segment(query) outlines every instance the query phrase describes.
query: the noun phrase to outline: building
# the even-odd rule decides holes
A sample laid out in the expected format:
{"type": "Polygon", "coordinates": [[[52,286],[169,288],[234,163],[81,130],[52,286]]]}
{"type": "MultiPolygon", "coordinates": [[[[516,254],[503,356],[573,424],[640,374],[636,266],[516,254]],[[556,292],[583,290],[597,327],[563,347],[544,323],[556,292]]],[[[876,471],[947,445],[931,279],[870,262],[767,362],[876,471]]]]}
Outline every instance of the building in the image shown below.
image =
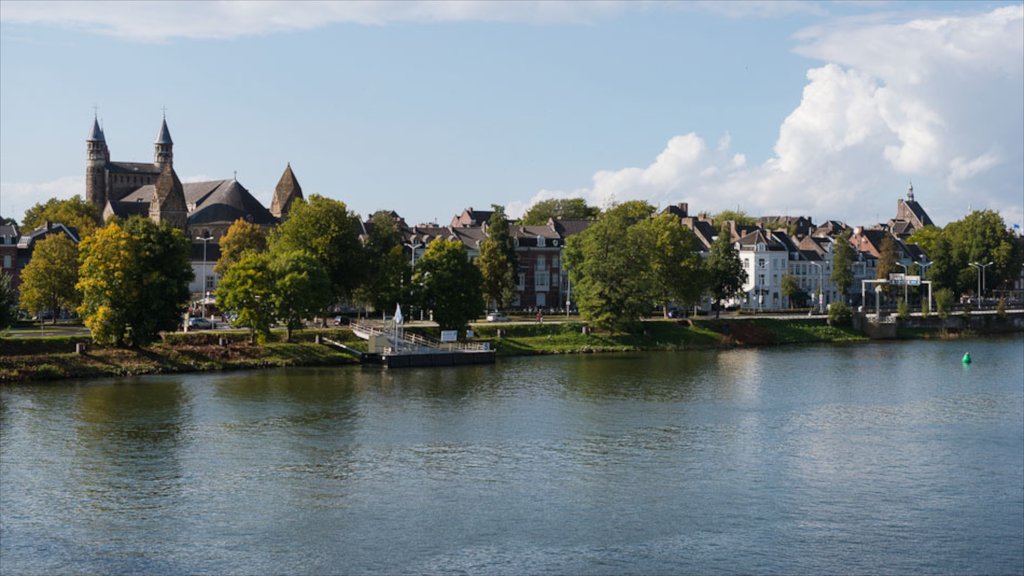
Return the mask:
{"type": "Polygon", "coordinates": [[[17,261],[17,246],[20,235],[17,224],[13,222],[9,224],[0,224],[0,274],[6,274],[13,279],[18,276],[17,261]]]}

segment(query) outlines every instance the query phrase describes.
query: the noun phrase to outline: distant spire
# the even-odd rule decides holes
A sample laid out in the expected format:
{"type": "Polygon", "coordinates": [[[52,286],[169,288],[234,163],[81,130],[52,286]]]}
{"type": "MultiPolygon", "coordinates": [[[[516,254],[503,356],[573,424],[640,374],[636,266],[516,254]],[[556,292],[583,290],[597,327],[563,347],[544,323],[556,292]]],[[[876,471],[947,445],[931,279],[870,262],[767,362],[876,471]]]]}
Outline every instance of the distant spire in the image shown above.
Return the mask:
{"type": "Polygon", "coordinates": [[[165,115],[162,120],[162,124],[155,144],[160,144],[173,145],[173,141],[172,141],[166,121],[165,115]]]}
{"type": "Polygon", "coordinates": [[[105,142],[104,134],[98,120],[98,117],[94,115],[94,124],[90,136],[86,141],[95,142],[105,142]]]}
{"type": "Polygon", "coordinates": [[[908,201],[914,201],[914,197],[912,180],[908,179],[909,183],[907,195],[908,201]]]}

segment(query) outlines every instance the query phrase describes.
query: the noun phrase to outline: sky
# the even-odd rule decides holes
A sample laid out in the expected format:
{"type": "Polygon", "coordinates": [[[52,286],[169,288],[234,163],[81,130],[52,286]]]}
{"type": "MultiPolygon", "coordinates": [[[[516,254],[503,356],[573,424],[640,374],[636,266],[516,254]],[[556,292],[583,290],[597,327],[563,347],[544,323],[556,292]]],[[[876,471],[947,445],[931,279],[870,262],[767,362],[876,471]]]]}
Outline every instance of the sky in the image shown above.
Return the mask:
{"type": "Polygon", "coordinates": [[[447,222],[466,207],[484,209],[499,203],[514,217],[541,199],[579,197],[601,207],[639,198],[660,207],[686,201],[692,213],[739,209],[753,215],[801,215],[865,226],[891,218],[911,182],[917,199],[939,226],[982,208],[999,211],[1008,225],[1024,223],[1024,4],[1017,2],[365,2],[2,2],[0,6],[0,214],[18,219],[35,203],[84,193],[86,138],[98,114],[113,160],[149,162],[163,113],[174,141],[174,168],[184,182],[235,177],[268,207],[274,187],[289,162],[305,192],[340,199],[364,218],[379,209],[396,210],[408,223],[447,222]]]}

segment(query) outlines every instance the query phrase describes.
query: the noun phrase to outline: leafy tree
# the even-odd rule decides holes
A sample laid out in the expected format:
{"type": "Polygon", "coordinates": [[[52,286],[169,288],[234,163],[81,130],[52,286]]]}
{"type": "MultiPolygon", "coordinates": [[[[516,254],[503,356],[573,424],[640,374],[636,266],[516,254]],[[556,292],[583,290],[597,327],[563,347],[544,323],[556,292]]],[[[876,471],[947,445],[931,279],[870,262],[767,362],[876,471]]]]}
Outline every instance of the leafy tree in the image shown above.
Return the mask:
{"type": "Polygon", "coordinates": [[[477,261],[483,281],[482,290],[487,305],[499,310],[507,307],[515,297],[517,284],[518,262],[514,241],[511,235],[503,207],[495,205],[487,226],[488,237],[480,244],[480,256],[477,261]]]}
{"type": "Polygon", "coordinates": [[[977,272],[968,265],[972,262],[995,263],[985,270],[985,279],[986,289],[997,287],[1005,282],[1011,281],[1019,275],[1024,258],[1024,245],[1016,241],[1012,232],[1008,231],[1004,221],[1000,215],[992,210],[972,211],[963,219],[949,223],[943,230],[943,235],[950,241],[952,265],[959,270],[958,283],[954,288],[961,292],[966,292],[977,286],[977,272]]]}
{"type": "Polygon", "coordinates": [[[274,282],[274,310],[277,318],[285,323],[287,333],[286,340],[290,342],[293,329],[301,328],[303,319],[313,317],[330,304],[331,297],[329,280],[323,269],[312,255],[305,251],[272,252],[269,266],[274,282]]]}
{"type": "Polygon", "coordinates": [[[791,308],[795,306],[796,301],[803,292],[796,277],[787,273],[782,276],[781,283],[781,293],[788,298],[791,308]]]}
{"type": "Polygon", "coordinates": [[[397,225],[389,213],[381,211],[372,216],[365,245],[368,272],[363,285],[358,291],[357,299],[368,303],[379,311],[394,310],[402,295],[402,282],[409,265],[404,254],[401,233],[397,225]]]}
{"type": "Polygon", "coordinates": [[[853,268],[853,264],[856,258],[853,248],[849,241],[851,234],[849,229],[840,235],[832,244],[833,258],[830,278],[841,294],[842,301],[846,301],[849,289],[854,279],[853,268]]]}
{"type": "Polygon", "coordinates": [[[78,288],[82,294],[82,303],[79,310],[95,341],[108,344],[138,346],[153,341],[160,331],[175,329],[185,310],[189,298],[188,285],[193,277],[190,261],[190,243],[180,231],[166,224],[157,225],[144,218],[132,217],[123,224],[112,223],[84,239],[78,248],[80,265],[78,288]]]}
{"type": "MultiPolygon", "coordinates": [[[[721,302],[740,294],[747,279],[747,275],[743,267],[738,251],[733,244],[728,226],[723,223],[716,238],[710,247],[708,259],[705,264],[711,294],[717,309],[721,309],[721,302]]],[[[716,310],[716,318],[720,314],[716,310]]]]}
{"type": "Polygon", "coordinates": [[[600,208],[588,206],[583,198],[572,198],[570,199],[551,199],[539,201],[529,208],[520,220],[520,225],[545,225],[550,218],[569,220],[592,220],[598,217],[600,213],[600,208]]]}
{"type": "MultiPolygon", "coordinates": [[[[888,279],[889,275],[896,272],[896,246],[894,238],[888,233],[883,239],[881,244],[879,257],[876,270],[876,279],[888,279]]],[[[891,293],[891,286],[887,284],[883,286],[883,292],[887,295],[891,293]]]]}
{"type": "Polygon", "coordinates": [[[11,325],[16,317],[16,308],[17,296],[12,283],[12,279],[10,275],[4,272],[0,274],[0,330],[5,329],[11,325]]]}
{"type": "Polygon", "coordinates": [[[443,330],[463,330],[469,322],[479,316],[483,308],[482,278],[478,268],[469,259],[463,242],[439,238],[431,242],[423,256],[417,263],[413,282],[422,287],[423,306],[433,310],[434,319],[443,330]]]}
{"type": "Polygon", "coordinates": [[[569,238],[564,257],[570,276],[581,315],[599,327],[615,330],[628,330],[635,327],[654,302],[654,283],[649,257],[651,250],[632,245],[642,235],[639,230],[630,231],[633,226],[650,218],[655,208],[643,201],[631,201],[609,208],[585,231],[569,238]]]}
{"type": "Polygon", "coordinates": [[[931,255],[936,248],[938,240],[943,236],[943,229],[935,226],[926,226],[915,230],[907,240],[908,243],[918,245],[926,254],[931,255]]]}
{"type": "Polygon", "coordinates": [[[830,325],[837,326],[845,326],[850,324],[852,319],[852,312],[849,306],[842,302],[834,302],[829,306],[828,313],[828,320],[830,325]]]}
{"type": "Polygon", "coordinates": [[[27,230],[34,230],[45,225],[46,222],[58,222],[70,227],[76,228],[81,239],[95,231],[101,222],[100,216],[93,205],[77,195],[65,200],[52,198],[44,203],[38,203],[27,210],[23,218],[22,227],[27,230]]]}
{"type": "Polygon", "coordinates": [[[255,343],[258,336],[262,339],[269,335],[279,301],[275,294],[274,274],[270,265],[270,254],[263,252],[249,252],[242,253],[241,259],[229,268],[216,289],[216,299],[219,307],[223,310],[237,314],[236,325],[249,328],[250,342],[255,343]]]}
{"type": "Polygon", "coordinates": [[[948,288],[943,288],[935,292],[935,301],[937,314],[940,318],[945,319],[948,317],[952,308],[954,297],[952,290],[948,288]]]}
{"type": "Polygon", "coordinates": [[[712,221],[716,223],[719,226],[729,221],[734,221],[739,226],[752,226],[756,224],[756,219],[745,212],[740,210],[724,210],[713,216],[712,221]]]}
{"type": "Polygon", "coordinates": [[[296,200],[292,205],[289,218],[277,228],[271,239],[271,249],[286,251],[305,249],[310,252],[324,268],[331,283],[332,301],[337,302],[351,298],[354,290],[363,283],[366,267],[363,247],[359,239],[361,228],[359,217],[342,202],[312,194],[307,201],[296,200]]]}
{"type": "Polygon", "coordinates": [[[663,315],[667,318],[669,303],[677,303],[689,306],[697,301],[704,289],[702,261],[698,250],[698,241],[691,231],[680,224],[677,218],[669,214],[661,214],[652,218],[641,220],[631,227],[628,235],[629,244],[637,248],[638,255],[642,255],[647,262],[651,293],[654,300],[662,305],[663,315]]]}
{"type": "Polygon", "coordinates": [[[225,275],[229,267],[240,259],[243,253],[247,251],[261,252],[267,250],[268,244],[267,234],[261,226],[249,222],[240,217],[229,227],[226,233],[219,241],[220,251],[220,257],[213,270],[220,276],[225,275]]]}
{"type": "Polygon", "coordinates": [[[30,261],[21,273],[20,299],[21,307],[33,314],[48,310],[53,312],[53,323],[56,323],[59,309],[76,307],[80,298],[76,288],[78,280],[78,248],[72,240],[63,234],[55,234],[41,240],[36,244],[30,261]]]}
{"type": "Polygon", "coordinates": [[[927,252],[933,264],[926,270],[926,277],[933,282],[936,288],[942,288],[957,289],[960,269],[958,264],[954,261],[952,244],[945,235],[941,235],[935,240],[933,248],[927,252]]]}

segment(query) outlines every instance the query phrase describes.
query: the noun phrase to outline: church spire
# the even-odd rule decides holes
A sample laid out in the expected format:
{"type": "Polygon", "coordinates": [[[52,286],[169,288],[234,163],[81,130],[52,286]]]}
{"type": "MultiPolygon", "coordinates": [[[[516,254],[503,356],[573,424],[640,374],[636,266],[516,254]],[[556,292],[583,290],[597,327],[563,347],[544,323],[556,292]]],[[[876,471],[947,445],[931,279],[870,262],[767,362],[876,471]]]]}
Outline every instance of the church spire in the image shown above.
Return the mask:
{"type": "Polygon", "coordinates": [[[154,164],[162,170],[164,166],[173,164],[173,144],[166,121],[166,116],[164,115],[159,133],[155,143],[154,160],[154,164]]]}
{"type": "Polygon", "coordinates": [[[272,201],[271,214],[281,220],[287,219],[292,203],[297,199],[302,199],[303,195],[302,191],[289,162],[276,187],[272,201]]]}
{"type": "Polygon", "coordinates": [[[914,201],[914,196],[912,180],[909,180],[909,184],[908,188],[907,197],[908,201],[914,201]]]}

